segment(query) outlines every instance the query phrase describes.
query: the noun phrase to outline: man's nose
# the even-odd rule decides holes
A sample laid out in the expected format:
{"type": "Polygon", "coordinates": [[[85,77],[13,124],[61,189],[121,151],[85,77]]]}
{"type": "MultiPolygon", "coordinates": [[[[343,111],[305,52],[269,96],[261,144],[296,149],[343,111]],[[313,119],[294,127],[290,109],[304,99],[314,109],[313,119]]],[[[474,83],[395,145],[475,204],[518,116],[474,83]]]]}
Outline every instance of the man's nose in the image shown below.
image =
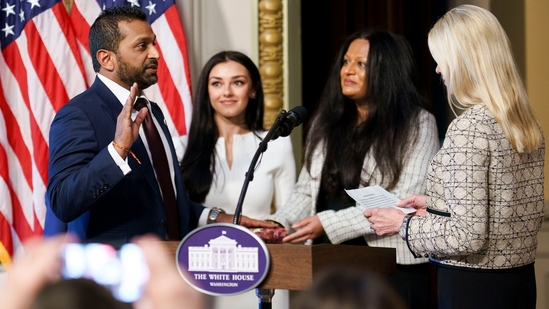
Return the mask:
{"type": "Polygon", "coordinates": [[[149,53],[149,58],[158,59],[160,58],[160,54],[157,48],[153,45],[154,46],[151,46],[149,53]]]}

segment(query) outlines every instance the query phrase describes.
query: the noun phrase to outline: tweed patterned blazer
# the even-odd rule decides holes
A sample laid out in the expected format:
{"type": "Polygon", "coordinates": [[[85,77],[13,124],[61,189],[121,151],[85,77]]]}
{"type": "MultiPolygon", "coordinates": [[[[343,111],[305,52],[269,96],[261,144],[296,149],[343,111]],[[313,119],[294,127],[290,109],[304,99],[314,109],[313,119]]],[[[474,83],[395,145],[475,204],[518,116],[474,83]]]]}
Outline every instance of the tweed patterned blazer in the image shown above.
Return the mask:
{"type": "MultiPolygon", "coordinates": [[[[426,262],[426,258],[415,258],[408,249],[405,242],[397,235],[380,237],[371,229],[369,221],[363,215],[364,209],[357,207],[351,207],[339,211],[327,210],[317,214],[328,237],[334,245],[356,237],[364,236],[369,246],[396,248],[397,258],[397,264],[416,264],[426,262]]],[[[418,137],[411,145],[401,173],[399,182],[391,192],[400,199],[415,193],[425,193],[425,180],[428,167],[431,159],[439,148],[439,144],[435,118],[426,111],[422,111],[418,118],[420,122],[418,137]]],[[[315,150],[310,173],[304,165],[301,171],[293,193],[282,208],[268,218],[282,224],[292,232],[290,226],[302,219],[316,214],[316,206],[320,183],[320,176],[325,159],[324,150],[320,147],[315,150]]],[[[386,188],[388,181],[382,182],[381,174],[377,168],[372,154],[368,153],[365,158],[361,178],[370,180],[369,185],[379,185],[386,188]]]]}
{"type": "Polygon", "coordinates": [[[427,202],[428,214],[424,217],[413,217],[409,220],[407,230],[407,241],[411,250],[418,255],[430,257],[432,261],[447,265],[487,269],[502,269],[526,265],[534,262],[537,243],[536,236],[541,226],[544,215],[544,143],[537,149],[528,154],[517,153],[511,146],[501,128],[489,110],[481,104],[470,108],[450,124],[443,146],[433,159],[427,179],[427,202]]]}

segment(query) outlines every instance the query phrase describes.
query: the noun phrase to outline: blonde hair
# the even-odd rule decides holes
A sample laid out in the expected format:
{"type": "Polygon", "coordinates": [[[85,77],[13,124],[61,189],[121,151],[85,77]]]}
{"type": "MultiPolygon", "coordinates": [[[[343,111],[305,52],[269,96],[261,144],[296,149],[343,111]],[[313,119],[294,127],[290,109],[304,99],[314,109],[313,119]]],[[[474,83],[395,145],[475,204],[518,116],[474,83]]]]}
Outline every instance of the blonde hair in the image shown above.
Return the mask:
{"type": "Polygon", "coordinates": [[[459,108],[466,108],[479,104],[483,104],[491,111],[515,150],[528,153],[539,147],[542,142],[543,137],[529,102],[524,85],[516,67],[508,37],[495,16],[487,10],[471,5],[462,5],[451,10],[438,20],[431,30],[428,37],[429,48],[434,59],[437,63],[447,86],[448,100],[450,104],[459,108]]]}

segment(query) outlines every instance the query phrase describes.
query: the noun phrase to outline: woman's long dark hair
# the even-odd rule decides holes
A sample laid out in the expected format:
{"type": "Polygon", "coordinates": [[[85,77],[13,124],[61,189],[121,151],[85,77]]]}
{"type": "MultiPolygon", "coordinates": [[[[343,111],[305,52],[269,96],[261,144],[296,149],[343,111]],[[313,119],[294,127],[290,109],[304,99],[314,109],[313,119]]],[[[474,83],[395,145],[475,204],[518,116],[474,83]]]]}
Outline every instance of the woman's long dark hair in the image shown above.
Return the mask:
{"type": "Polygon", "coordinates": [[[388,191],[398,183],[410,141],[417,137],[419,124],[418,115],[424,103],[412,51],[408,43],[404,38],[383,30],[365,30],[352,34],[339,50],[317,109],[310,124],[305,154],[306,165],[309,172],[316,147],[323,144],[326,156],[321,175],[324,189],[330,197],[344,189],[358,188],[359,184],[369,185],[369,179],[360,179],[366,154],[371,150],[377,167],[381,173],[384,181],[388,180],[388,191]],[[340,80],[340,73],[345,55],[351,43],[357,39],[368,40],[370,45],[366,66],[366,101],[368,112],[366,120],[358,125],[358,113],[356,103],[343,95],[340,80]]]}
{"type": "Polygon", "coordinates": [[[223,51],[213,55],[203,68],[196,87],[192,118],[189,134],[188,143],[181,166],[182,173],[189,196],[192,201],[203,203],[210,189],[215,171],[215,146],[220,135],[214,119],[214,110],[211,105],[208,90],[208,82],[210,73],[213,67],[220,63],[231,61],[237,62],[246,68],[250,76],[252,85],[256,91],[255,99],[250,98],[246,109],[245,120],[247,128],[255,132],[263,130],[263,116],[264,112],[263,93],[260,74],[258,69],[251,59],[242,53],[235,51],[223,51]]]}

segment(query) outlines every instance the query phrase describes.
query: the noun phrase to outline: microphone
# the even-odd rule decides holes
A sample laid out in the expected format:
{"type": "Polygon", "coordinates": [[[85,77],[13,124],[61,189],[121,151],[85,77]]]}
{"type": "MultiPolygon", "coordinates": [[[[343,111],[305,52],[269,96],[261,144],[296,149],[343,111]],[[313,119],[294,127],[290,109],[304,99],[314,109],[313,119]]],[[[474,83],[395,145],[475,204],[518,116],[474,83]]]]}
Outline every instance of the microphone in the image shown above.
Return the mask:
{"type": "Polygon", "coordinates": [[[308,113],[306,109],[302,106],[296,106],[286,114],[279,126],[274,133],[271,138],[271,140],[275,140],[279,137],[284,137],[289,136],[292,130],[296,127],[300,125],[307,119],[308,113]]]}
{"type": "Polygon", "coordinates": [[[242,207],[249,183],[253,178],[254,171],[258,160],[261,154],[267,150],[267,143],[281,136],[285,137],[289,135],[294,127],[301,125],[308,115],[307,110],[302,106],[298,106],[288,112],[281,110],[264,139],[260,142],[259,146],[251,162],[242,187],[233,218],[233,224],[239,225],[242,211],[242,207]]]}

